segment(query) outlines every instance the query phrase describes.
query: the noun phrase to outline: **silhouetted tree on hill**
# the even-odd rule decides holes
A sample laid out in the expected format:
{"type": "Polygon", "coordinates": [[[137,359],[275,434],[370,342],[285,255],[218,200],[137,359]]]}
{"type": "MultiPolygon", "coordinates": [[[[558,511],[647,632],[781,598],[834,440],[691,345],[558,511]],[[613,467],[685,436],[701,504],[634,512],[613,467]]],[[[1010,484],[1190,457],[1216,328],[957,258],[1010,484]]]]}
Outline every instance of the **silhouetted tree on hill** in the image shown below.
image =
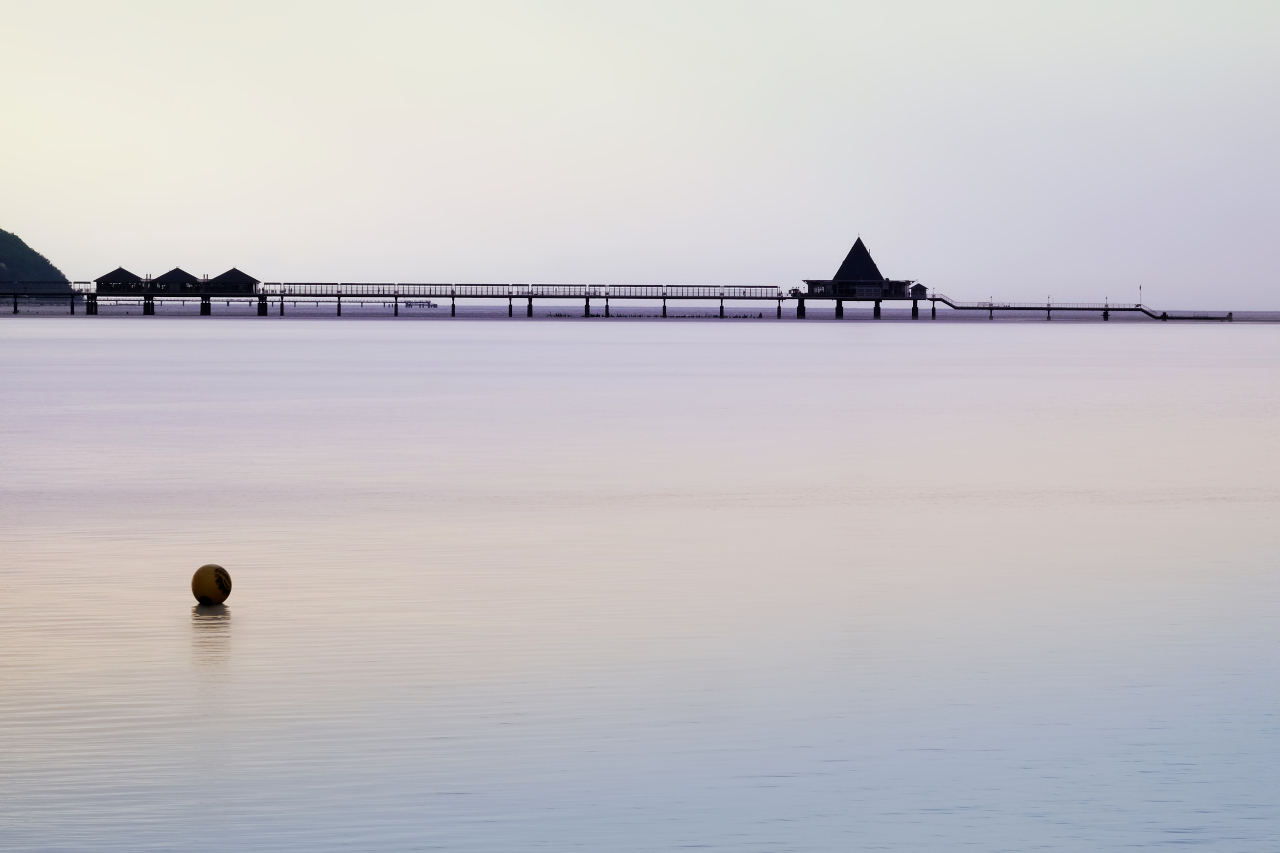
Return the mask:
{"type": "Polygon", "coordinates": [[[50,282],[67,283],[67,278],[48,259],[28,246],[25,242],[14,234],[0,230],[0,282],[50,282]]]}

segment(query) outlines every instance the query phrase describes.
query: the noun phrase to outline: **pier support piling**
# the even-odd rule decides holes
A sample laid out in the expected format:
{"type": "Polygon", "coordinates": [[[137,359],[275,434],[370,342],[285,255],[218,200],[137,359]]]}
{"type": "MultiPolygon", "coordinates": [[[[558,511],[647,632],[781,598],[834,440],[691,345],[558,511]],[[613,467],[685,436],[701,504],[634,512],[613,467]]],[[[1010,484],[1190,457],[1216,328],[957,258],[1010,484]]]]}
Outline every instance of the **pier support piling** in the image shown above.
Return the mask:
{"type": "Polygon", "coordinates": [[[777,319],[782,319],[782,301],[780,298],[777,302],[777,319]]]}
{"type": "Polygon", "coordinates": [[[719,308],[719,318],[723,319],[725,316],[724,301],[721,297],[719,308]]]}
{"type": "Polygon", "coordinates": [[[835,319],[844,319],[844,311],[843,300],[837,298],[835,305],[835,319]]]}
{"type": "Polygon", "coordinates": [[[914,299],[912,301],[912,307],[911,318],[916,321],[919,317],[918,300],[914,299]]]}
{"type": "Polygon", "coordinates": [[[1110,317],[1109,316],[1109,310],[1104,310],[1103,315],[1103,320],[1105,321],[1109,321],[1110,317]]]}
{"type": "Polygon", "coordinates": [[[512,297],[509,297],[508,314],[509,317],[513,317],[513,301],[512,297]]]}
{"type": "Polygon", "coordinates": [[[143,301],[143,316],[150,316],[155,314],[154,297],[150,295],[145,295],[143,301]]]}
{"type": "Polygon", "coordinates": [[[667,298],[663,297],[662,302],[662,317],[665,318],[667,317],[667,306],[666,299],[667,298]]]}
{"type": "Polygon", "coordinates": [[[98,315],[97,295],[95,294],[88,294],[86,297],[86,315],[98,315]]]}
{"type": "Polygon", "coordinates": [[[69,299],[69,313],[74,316],[75,313],[75,294],[73,293],[69,299]]]}
{"type": "Polygon", "coordinates": [[[533,298],[529,296],[527,305],[526,316],[532,318],[533,316],[533,298]]]}
{"type": "Polygon", "coordinates": [[[12,313],[16,315],[19,313],[18,308],[18,298],[15,292],[13,296],[13,300],[12,313]]]}
{"type": "Polygon", "coordinates": [[[936,300],[931,300],[931,319],[936,319],[936,300]]]}
{"type": "Polygon", "coordinates": [[[1046,320],[1051,322],[1052,318],[1052,314],[1051,309],[1046,308],[1046,320]]]}
{"type": "Polygon", "coordinates": [[[342,316],[342,307],[341,294],[338,294],[337,299],[337,307],[336,316],[342,316]]]}
{"type": "Polygon", "coordinates": [[[796,320],[805,319],[805,305],[803,297],[797,297],[796,320]]]}
{"type": "Polygon", "coordinates": [[[881,300],[875,300],[874,304],[873,313],[873,318],[879,320],[877,319],[881,319],[881,300]]]}
{"type": "Polygon", "coordinates": [[[268,316],[268,303],[266,295],[261,295],[258,297],[257,312],[257,316],[268,316]]]}
{"type": "Polygon", "coordinates": [[[586,296],[584,303],[584,317],[590,317],[590,298],[586,296]]]}
{"type": "Polygon", "coordinates": [[[279,316],[284,316],[284,305],[283,292],[280,296],[279,307],[279,316]]]}
{"type": "Polygon", "coordinates": [[[451,295],[451,317],[456,317],[456,297],[451,295]]]}
{"type": "Polygon", "coordinates": [[[605,310],[605,317],[608,318],[610,317],[610,301],[608,297],[606,297],[605,310]]]}
{"type": "Polygon", "coordinates": [[[211,316],[211,300],[209,296],[205,295],[201,296],[200,309],[200,316],[211,316]]]}

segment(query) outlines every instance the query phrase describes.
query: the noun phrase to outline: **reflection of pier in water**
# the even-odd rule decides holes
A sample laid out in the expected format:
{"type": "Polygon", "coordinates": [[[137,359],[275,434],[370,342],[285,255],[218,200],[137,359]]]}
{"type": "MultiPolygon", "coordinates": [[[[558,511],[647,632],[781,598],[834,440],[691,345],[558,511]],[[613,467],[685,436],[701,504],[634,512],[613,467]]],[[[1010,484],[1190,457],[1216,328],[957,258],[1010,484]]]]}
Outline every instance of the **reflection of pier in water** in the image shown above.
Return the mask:
{"type": "Polygon", "coordinates": [[[192,646],[193,658],[196,663],[211,665],[224,665],[229,661],[230,649],[231,611],[224,605],[197,605],[192,608],[192,646]]]}

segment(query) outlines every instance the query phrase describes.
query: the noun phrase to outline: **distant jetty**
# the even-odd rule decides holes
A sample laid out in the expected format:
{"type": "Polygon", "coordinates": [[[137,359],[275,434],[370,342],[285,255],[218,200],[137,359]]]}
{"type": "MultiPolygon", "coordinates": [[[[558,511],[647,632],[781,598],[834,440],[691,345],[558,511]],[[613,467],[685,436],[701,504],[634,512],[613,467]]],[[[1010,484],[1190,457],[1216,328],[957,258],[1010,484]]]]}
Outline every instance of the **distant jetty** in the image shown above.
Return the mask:
{"type": "Polygon", "coordinates": [[[939,303],[956,312],[985,312],[990,320],[1000,313],[1042,313],[1047,321],[1058,315],[1091,315],[1110,321],[1112,314],[1134,314],[1161,321],[1188,320],[1233,321],[1233,312],[1167,312],[1138,303],[1103,302],[1099,303],[957,301],[914,280],[884,278],[859,236],[832,279],[803,280],[804,288],[754,285],[691,285],[478,283],[263,282],[235,268],[213,278],[198,277],[177,267],[157,277],[141,276],[120,267],[90,282],[72,282],[61,290],[36,288],[45,282],[0,283],[0,299],[11,300],[13,315],[52,303],[65,305],[71,316],[81,304],[84,314],[136,313],[155,316],[157,303],[173,309],[197,308],[200,316],[212,316],[216,301],[238,315],[290,316],[287,306],[309,303],[317,307],[330,306],[334,316],[342,316],[343,306],[381,307],[397,318],[403,307],[438,307],[432,299],[448,300],[450,316],[457,317],[459,302],[507,300],[507,317],[533,317],[535,301],[581,301],[583,317],[612,317],[617,304],[645,304],[667,318],[669,303],[718,302],[718,316],[726,319],[726,302],[736,311],[769,304],[778,320],[786,313],[801,321],[807,317],[806,302],[834,303],[834,319],[845,319],[845,303],[870,303],[872,319],[881,319],[883,303],[910,304],[910,319],[920,319],[920,302],[929,302],[930,318],[937,319],[939,303]]]}

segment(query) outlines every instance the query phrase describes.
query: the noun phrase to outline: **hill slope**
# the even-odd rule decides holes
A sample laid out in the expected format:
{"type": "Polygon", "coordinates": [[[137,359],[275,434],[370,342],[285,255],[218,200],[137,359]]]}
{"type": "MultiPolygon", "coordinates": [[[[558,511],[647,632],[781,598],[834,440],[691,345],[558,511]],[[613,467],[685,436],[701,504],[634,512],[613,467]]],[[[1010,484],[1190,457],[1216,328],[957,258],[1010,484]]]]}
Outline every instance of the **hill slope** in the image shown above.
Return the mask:
{"type": "MultiPolygon", "coordinates": [[[[66,277],[43,256],[28,246],[14,234],[0,230],[0,282],[50,282],[67,283],[66,277]]],[[[9,289],[0,284],[0,290],[9,289]]]]}

